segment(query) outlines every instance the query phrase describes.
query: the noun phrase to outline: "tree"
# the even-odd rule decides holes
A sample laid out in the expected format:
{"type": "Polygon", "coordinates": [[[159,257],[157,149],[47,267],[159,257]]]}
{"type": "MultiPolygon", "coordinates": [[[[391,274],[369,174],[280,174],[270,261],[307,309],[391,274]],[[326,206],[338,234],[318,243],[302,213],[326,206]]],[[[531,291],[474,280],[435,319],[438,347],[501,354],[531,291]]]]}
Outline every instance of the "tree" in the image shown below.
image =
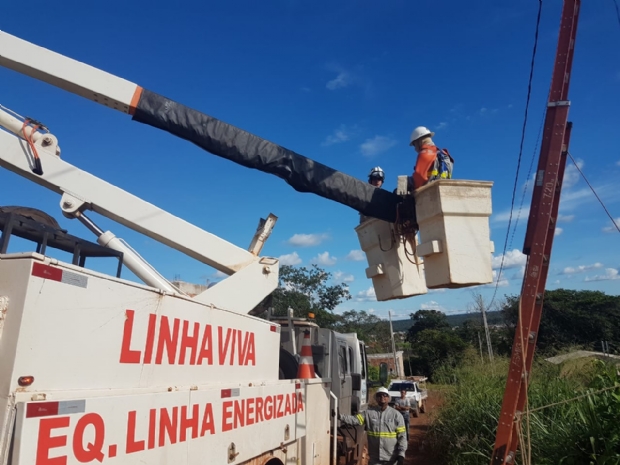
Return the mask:
{"type": "Polygon", "coordinates": [[[342,302],[351,298],[348,286],[343,283],[329,285],[332,274],[313,264],[311,268],[282,265],[280,269],[279,286],[272,294],[272,305],[275,315],[286,315],[289,307],[293,308],[295,316],[305,317],[310,313],[314,313],[317,324],[322,327],[331,327],[337,320],[337,316],[331,312],[342,302]]]}
{"type": "MultiPolygon", "coordinates": [[[[541,352],[552,354],[571,346],[582,346],[591,350],[596,348],[600,351],[600,340],[610,341],[611,352],[618,352],[618,347],[617,343],[620,332],[620,296],[611,296],[599,291],[581,291],[562,289],[552,290],[544,293],[543,309],[537,343],[537,347],[541,352]]],[[[519,296],[508,296],[502,308],[506,322],[511,326],[511,338],[514,338],[514,334],[519,312],[519,296]]]]}
{"type": "Polygon", "coordinates": [[[368,353],[380,353],[391,352],[391,343],[389,325],[387,321],[365,311],[348,310],[342,313],[332,327],[335,330],[342,333],[348,333],[353,332],[357,333],[359,339],[363,341],[366,345],[368,353]]]}
{"type": "Polygon", "coordinates": [[[410,342],[414,342],[417,334],[425,330],[430,330],[447,331],[451,330],[451,327],[447,320],[445,313],[435,310],[420,310],[410,316],[415,323],[408,329],[408,339],[410,342]]]}
{"type": "Polygon", "coordinates": [[[425,329],[416,334],[413,343],[414,350],[416,355],[410,359],[412,367],[412,371],[430,376],[440,367],[447,365],[453,367],[459,364],[463,357],[469,345],[465,342],[456,334],[451,331],[445,331],[434,329],[425,329]]]}

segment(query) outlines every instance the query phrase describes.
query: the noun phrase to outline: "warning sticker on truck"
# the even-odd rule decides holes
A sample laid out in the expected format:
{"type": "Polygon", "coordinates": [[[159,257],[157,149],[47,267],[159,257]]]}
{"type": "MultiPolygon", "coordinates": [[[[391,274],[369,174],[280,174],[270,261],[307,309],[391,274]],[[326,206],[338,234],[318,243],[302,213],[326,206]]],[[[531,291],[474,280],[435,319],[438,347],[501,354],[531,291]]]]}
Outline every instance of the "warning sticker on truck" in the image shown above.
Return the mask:
{"type": "Polygon", "coordinates": [[[237,463],[295,439],[305,424],[305,409],[302,385],[288,383],[269,386],[122,396],[55,402],[39,402],[20,404],[16,446],[17,464],[58,465],[85,463],[158,463],[164,457],[168,463],[228,463],[230,444],[234,442],[237,463]]]}

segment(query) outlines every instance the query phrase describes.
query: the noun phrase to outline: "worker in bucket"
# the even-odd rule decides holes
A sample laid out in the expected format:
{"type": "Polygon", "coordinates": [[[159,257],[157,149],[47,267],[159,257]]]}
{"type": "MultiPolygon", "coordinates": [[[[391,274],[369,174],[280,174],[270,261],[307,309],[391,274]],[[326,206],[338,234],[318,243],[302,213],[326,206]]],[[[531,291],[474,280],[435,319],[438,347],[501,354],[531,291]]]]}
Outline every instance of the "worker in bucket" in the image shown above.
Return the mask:
{"type": "MultiPolygon", "coordinates": [[[[380,166],[375,166],[377,167],[372,168],[368,176],[368,182],[372,185],[377,188],[381,188],[383,185],[385,177],[385,174],[383,170],[380,166]]],[[[360,224],[366,221],[371,218],[360,213],[360,224]]]]}
{"type": "Polygon", "coordinates": [[[435,144],[431,138],[436,134],[424,126],[419,126],[412,131],[410,139],[410,146],[413,146],[418,155],[414,169],[413,177],[414,189],[424,186],[429,182],[439,179],[450,179],[452,176],[453,165],[454,161],[446,149],[439,149],[435,144]]]}
{"type": "Polygon", "coordinates": [[[339,415],[339,420],[343,423],[349,425],[362,425],[367,433],[368,443],[369,465],[403,465],[407,447],[406,430],[402,414],[388,405],[390,401],[390,396],[387,388],[381,387],[374,393],[377,405],[355,415],[339,415]]]}
{"type": "Polygon", "coordinates": [[[404,389],[400,391],[401,397],[395,400],[395,409],[399,411],[402,414],[406,430],[406,434],[407,442],[409,439],[410,414],[411,405],[410,401],[406,396],[407,391],[404,389]]]}
{"type": "Polygon", "coordinates": [[[368,182],[372,185],[376,187],[381,188],[384,182],[385,176],[385,174],[382,168],[378,166],[376,166],[370,171],[369,176],[368,182]]]}

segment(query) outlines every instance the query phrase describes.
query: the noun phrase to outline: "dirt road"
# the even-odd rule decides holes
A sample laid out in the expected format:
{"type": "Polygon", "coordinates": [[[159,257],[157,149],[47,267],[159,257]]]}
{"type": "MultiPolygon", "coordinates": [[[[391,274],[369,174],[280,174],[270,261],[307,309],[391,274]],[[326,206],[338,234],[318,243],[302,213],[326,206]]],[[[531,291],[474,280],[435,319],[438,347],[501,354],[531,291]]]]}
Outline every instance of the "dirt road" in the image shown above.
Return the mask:
{"type": "Polygon", "coordinates": [[[427,448],[424,442],[426,434],[433,416],[437,411],[440,406],[441,399],[438,393],[430,391],[426,407],[426,413],[420,414],[418,418],[411,418],[409,432],[410,434],[408,448],[406,455],[405,465],[436,465],[436,463],[428,454],[427,448]]]}

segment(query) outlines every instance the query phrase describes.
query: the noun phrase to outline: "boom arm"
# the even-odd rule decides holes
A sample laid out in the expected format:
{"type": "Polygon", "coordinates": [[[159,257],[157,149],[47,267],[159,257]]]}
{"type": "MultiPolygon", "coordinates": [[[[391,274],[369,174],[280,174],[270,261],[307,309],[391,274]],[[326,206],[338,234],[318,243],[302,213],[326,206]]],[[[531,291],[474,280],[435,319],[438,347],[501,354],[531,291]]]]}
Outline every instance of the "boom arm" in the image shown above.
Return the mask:
{"type": "MultiPolygon", "coordinates": [[[[43,169],[43,175],[37,175],[32,172],[32,161],[25,142],[20,138],[0,130],[0,165],[34,182],[60,194],[67,193],[84,201],[90,209],[132,229],[163,243],[227,274],[231,274],[243,268],[257,259],[253,254],[197,227],[127,192],[73,166],[43,147],[39,148],[38,152],[43,169]]],[[[5,127],[10,116],[2,112],[0,124],[5,127]]]]}
{"type": "Polygon", "coordinates": [[[74,93],[124,113],[132,114],[134,120],[159,128],[194,143],[209,152],[247,167],[273,174],[283,179],[297,191],[310,192],[348,206],[365,215],[393,222],[396,218],[397,205],[401,200],[400,196],[373,186],[300,155],[292,151],[142,88],[138,85],[0,31],[0,65],[4,66],[74,93]]]}
{"type": "MultiPolygon", "coordinates": [[[[61,206],[64,212],[81,212],[80,208],[91,209],[130,228],[184,253],[231,276],[197,296],[195,300],[239,313],[248,313],[278,286],[277,260],[259,257],[201,229],[131,194],[69,164],[60,158],[56,138],[51,134],[43,134],[34,130],[6,112],[0,110],[0,127],[8,130],[0,130],[0,165],[53,191],[63,195],[61,206]],[[35,165],[33,156],[36,151],[42,170],[39,175],[33,172],[35,165]],[[243,294],[237,291],[241,285],[244,290],[243,294]],[[25,142],[26,135],[31,143],[25,142]]],[[[273,219],[263,228],[264,234],[256,236],[252,250],[258,253],[273,219]]],[[[155,286],[171,291],[168,286],[155,286]]]]}

